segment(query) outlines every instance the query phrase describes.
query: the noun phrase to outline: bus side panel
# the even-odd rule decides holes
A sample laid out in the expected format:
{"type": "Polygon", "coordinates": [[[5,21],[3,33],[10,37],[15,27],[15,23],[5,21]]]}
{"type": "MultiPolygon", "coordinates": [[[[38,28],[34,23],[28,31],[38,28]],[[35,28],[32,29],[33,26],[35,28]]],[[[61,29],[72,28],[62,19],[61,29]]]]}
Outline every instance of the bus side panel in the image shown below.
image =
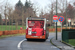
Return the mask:
{"type": "Polygon", "coordinates": [[[46,39],[48,39],[49,35],[49,28],[47,26],[46,31],[46,39]]]}

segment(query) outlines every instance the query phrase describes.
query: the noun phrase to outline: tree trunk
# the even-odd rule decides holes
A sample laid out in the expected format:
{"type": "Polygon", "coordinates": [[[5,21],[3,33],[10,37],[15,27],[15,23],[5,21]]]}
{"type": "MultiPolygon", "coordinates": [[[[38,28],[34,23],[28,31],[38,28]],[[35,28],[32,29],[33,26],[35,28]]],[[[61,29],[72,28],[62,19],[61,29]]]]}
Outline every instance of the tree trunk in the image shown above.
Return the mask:
{"type": "Polygon", "coordinates": [[[1,17],[1,31],[3,31],[3,22],[1,17]]]}
{"type": "Polygon", "coordinates": [[[5,14],[6,20],[5,18],[6,27],[6,31],[7,29],[7,16],[5,14]]]}
{"type": "Polygon", "coordinates": [[[16,30],[18,30],[18,22],[16,18],[16,30]]]}
{"type": "Polygon", "coordinates": [[[13,16],[12,19],[12,23],[11,21],[12,25],[12,31],[13,29],[13,16]]]}
{"type": "Polygon", "coordinates": [[[16,30],[18,30],[18,22],[16,22],[16,30]]]}
{"type": "Polygon", "coordinates": [[[22,9],[22,27],[24,30],[24,11],[22,9]]]}
{"type": "Polygon", "coordinates": [[[9,31],[10,29],[10,14],[9,16],[9,31]]]}

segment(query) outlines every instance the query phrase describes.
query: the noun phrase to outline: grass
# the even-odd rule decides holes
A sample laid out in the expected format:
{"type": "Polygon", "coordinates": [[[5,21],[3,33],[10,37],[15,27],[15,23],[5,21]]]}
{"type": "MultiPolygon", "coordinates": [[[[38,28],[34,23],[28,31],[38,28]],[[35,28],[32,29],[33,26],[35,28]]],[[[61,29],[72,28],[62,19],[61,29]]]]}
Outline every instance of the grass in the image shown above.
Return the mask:
{"type": "Polygon", "coordinates": [[[21,33],[23,34],[18,34],[8,35],[4,35],[0,36],[0,40],[2,38],[10,37],[17,36],[25,35],[25,33],[21,33]]]}
{"type": "MultiPolygon", "coordinates": [[[[55,25],[54,27],[52,26],[48,27],[51,28],[55,28],[55,25]]],[[[57,28],[61,28],[61,26],[57,26],[57,28]]]]}
{"type": "MultiPolygon", "coordinates": [[[[7,26],[7,30],[14,30],[16,30],[16,26],[14,25],[13,24],[13,29],[12,28],[11,24],[10,27],[8,24],[7,26]]],[[[6,25],[2,25],[4,26],[0,25],[0,31],[5,31],[6,29],[6,25]]],[[[19,31],[21,26],[22,28],[22,25],[19,25],[18,28],[19,31]]],[[[24,29],[26,29],[26,26],[24,26],[24,29]]]]}
{"type": "Polygon", "coordinates": [[[53,28],[53,26],[48,27],[51,28],[53,28]]]}
{"type": "Polygon", "coordinates": [[[69,44],[73,45],[74,47],[75,45],[75,39],[69,39],[69,44]]]}

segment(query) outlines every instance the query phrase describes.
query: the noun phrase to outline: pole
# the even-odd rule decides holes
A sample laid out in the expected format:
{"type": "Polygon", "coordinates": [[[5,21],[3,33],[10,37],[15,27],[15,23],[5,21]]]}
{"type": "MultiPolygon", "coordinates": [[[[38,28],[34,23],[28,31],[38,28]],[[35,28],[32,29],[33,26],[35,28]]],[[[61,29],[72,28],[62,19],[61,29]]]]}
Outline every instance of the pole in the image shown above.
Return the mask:
{"type": "Polygon", "coordinates": [[[67,0],[66,1],[66,30],[67,28],[67,0]]]}
{"type": "Polygon", "coordinates": [[[61,23],[61,43],[62,41],[62,21],[61,23]]]}
{"type": "Polygon", "coordinates": [[[70,21],[69,23],[69,30],[70,28],[70,21]]]}
{"type": "Polygon", "coordinates": [[[56,41],[57,39],[57,21],[56,23],[56,41]]]}
{"type": "MultiPolygon", "coordinates": [[[[56,41],[57,39],[57,21],[56,23],[56,41]]],[[[56,1],[56,16],[57,14],[57,0],[56,1]]]]}

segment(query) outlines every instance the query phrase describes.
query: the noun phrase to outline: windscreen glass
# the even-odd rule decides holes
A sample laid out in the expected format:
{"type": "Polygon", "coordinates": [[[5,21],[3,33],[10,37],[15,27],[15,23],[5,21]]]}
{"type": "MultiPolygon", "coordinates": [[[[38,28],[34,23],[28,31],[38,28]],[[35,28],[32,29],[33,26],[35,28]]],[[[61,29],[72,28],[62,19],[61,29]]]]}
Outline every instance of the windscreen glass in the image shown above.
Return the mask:
{"type": "Polygon", "coordinates": [[[28,27],[31,28],[43,28],[44,26],[44,21],[42,20],[37,21],[39,20],[28,20],[28,27]]]}

